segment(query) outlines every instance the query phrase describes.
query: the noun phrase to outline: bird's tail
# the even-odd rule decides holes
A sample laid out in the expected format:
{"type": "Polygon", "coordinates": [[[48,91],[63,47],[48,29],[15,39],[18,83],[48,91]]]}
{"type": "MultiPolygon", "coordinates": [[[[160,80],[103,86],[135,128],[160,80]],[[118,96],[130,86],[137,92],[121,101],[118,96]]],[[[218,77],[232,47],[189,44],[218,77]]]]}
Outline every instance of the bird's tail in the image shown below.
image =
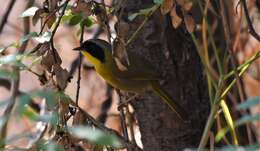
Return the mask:
{"type": "Polygon", "coordinates": [[[162,99],[171,109],[172,110],[178,115],[178,117],[184,121],[187,120],[187,114],[183,108],[176,102],[173,100],[167,92],[163,90],[157,81],[152,81],[152,87],[154,92],[162,98],[162,99]]]}

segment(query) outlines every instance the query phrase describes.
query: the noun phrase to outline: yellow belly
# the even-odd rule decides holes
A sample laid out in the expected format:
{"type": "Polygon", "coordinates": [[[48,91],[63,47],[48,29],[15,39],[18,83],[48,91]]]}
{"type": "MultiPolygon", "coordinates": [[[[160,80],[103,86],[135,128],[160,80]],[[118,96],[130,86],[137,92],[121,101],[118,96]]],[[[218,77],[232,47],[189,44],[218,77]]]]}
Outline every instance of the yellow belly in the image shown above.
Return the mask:
{"type": "Polygon", "coordinates": [[[110,62],[111,63],[106,62],[106,64],[100,62],[100,61],[93,57],[89,54],[85,52],[82,52],[85,57],[93,64],[95,68],[97,73],[108,83],[115,88],[126,91],[135,92],[139,93],[150,89],[151,87],[151,82],[148,80],[135,80],[127,78],[123,79],[124,78],[118,78],[117,74],[115,74],[115,71],[112,71],[111,68],[115,70],[118,70],[115,64],[110,62]]]}

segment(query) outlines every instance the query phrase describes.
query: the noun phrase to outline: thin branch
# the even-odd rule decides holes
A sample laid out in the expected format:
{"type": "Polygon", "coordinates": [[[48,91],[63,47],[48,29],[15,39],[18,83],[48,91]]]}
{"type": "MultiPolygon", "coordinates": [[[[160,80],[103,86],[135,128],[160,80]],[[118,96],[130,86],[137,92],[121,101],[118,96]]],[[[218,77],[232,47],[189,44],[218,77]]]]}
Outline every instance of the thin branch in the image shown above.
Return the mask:
{"type": "Polygon", "coordinates": [[[47,17],[42,26],[39,34],[42,34],[44,28],[53,15],[63,7],[65,7],[63,6],[67,4],[65,3],[61,5],[50,13],[47,17]]]}
{"type": "Polygon", "coordinates": [[[64,3],[64,5],[61,13],[59,17],[58,16],[58,20],[56,24],[57,25],[55,25],[53,30],[52,33],[50,40],[51,46],[52,51],[55,63],[57,63],[56,53],[55,52],[56,50],[54,46],[54,41],[53,43],[54,36],[60,24],[62,18],[65,12],[67,6],[70,0],[66,0],[64,3]]]}
{"type": "MultiPolygon", "coordinates": [[[[73,76],[76,70],[79,63],[79,59],[80,57],[78,54],[78,57],[73,60],[70,66],[70,71],[69,72],[70,76],[73,76]]],[[[98,25],[97,29],[92,38],[95,39],[98,37],[99,37],[100,33],[101,35],[103,31],[101,27],[99,26],[98,25]]]]}
{"type": "Polygon", "coordinates": [[[8,17],[13,7],[15,2],[17,1],[15,0],[11,0],[11,1],[8,6],[7,9],[7,10],[3,16],[2,21],[1,19],[0,29],[0,33],[1,33],[8,19],[8,17]]]}
{"type": "Polygon", "coordinates": [[[159,5],[155,5],[153,9],[150,13],[146,15],[144,20],[143,21],[137,29],[128,40],[126,44],[127,47],[132,41],[133,41],[144,26],[147,21],[149,20],[150,16],[152,16],[152,15],[157,9],[158,7],[159,9],[159,5]]]}
{"type": "MultiPolygon", "coordinates": [[[[85,116],[86,118],[87,116],[88,123],[91,122],[93,126],[94,126],[107,133],[112,134],[118,137],[118,138],[122,144],[124,148],[129,148],[134,151],[142,151],[142,149],[135,144],[132,143],[128,141],[123,137],[116,131],[112,129],[108,128],[101,123],[97,121],[89,114],[82,109],[83,108],[77,107],[81,114],[85,116]]],[[[74,105],[72,106],[76,107],[76,105],[71,99],[70,101],[71,105],[74,105]]]]}
{"type": "MultiPolygon", "coordinates": [[[[78,73],[77,85],[76,98],[76,104],[78,107],[79,94],[80,88],[81,74],[82,59],[82,55],[80,51],[79,54],[79,58],[78,73]]],[[[82,32],[81,30],[80,42],[80,45],[82,45],[84,38],[84,24],[81,28],[82,32]]]]}
{"type": "Polygon", "coordinates": [[[244,9],[245,15],[249,29],[249,33],[257,40],[260,42],[260,36],[255,30],[253,26],[253,24],[250,18],[246,2],[246,0],[240,0],[242,3],[244,9]]]}

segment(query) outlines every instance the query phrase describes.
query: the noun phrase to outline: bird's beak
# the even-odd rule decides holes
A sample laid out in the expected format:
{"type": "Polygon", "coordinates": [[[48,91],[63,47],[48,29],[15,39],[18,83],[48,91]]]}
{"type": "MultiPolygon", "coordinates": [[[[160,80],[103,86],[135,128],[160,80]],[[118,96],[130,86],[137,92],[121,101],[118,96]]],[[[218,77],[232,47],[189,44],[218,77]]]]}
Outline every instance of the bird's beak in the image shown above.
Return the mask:
{"type": "Polygon", "coordinates": [[[80,47],[75,47],[77,48],[73,48],[73,50],[77,51],[81,51],[83,49],[80,47]]]}

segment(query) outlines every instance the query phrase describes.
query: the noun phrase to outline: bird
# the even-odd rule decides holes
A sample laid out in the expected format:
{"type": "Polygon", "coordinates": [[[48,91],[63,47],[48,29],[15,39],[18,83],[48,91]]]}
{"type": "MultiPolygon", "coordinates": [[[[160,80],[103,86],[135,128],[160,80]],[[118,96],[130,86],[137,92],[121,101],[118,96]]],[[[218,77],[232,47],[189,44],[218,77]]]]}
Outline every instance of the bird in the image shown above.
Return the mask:
{"type": "Polygon", "coordinates": [[[114,88],[128,92],[133,92],[138,94],[143,93],[147,91],[152,91],[160,97],[170,108],[170,109],[174,111],[180,119],[185,121],[187,118],[187,114],[185,110],[175,101],[171,97],[162,87],[159,83],[160,77],[150,62],[146,60],[139,54],[132,52],[127,52],[129,63],[126,70],[119,69],[115,59],[112,52],[112,48],[111,44],[104,40],[100,39],[89,39],[85,41],[79,46],[73,49],[81,52],[86,59],[91,63],[92,63],[94,67],[96,72],[109,84],[114,88]]]}

